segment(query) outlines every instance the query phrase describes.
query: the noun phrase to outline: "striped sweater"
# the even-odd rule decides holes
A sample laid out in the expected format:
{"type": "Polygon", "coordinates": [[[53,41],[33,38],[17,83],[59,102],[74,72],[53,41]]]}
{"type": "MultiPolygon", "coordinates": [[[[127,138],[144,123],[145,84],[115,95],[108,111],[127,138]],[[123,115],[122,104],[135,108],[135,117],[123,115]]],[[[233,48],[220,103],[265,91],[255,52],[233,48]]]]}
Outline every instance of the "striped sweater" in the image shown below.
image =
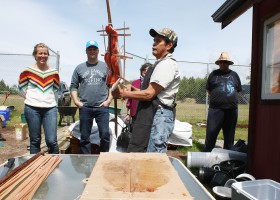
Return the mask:
{"type": "Polygon", "coordinates": [[[55,69],[51,69],[44,71],[31,67],[27,67],[20,75],[18,88],[21,95],[25,97],[25,99],[24,103],[31,106],[38,107],[52,107],[57,106],[57,100],[56,93],[59,87],[60,81],[59,75],[57,70],[55,69]]]}

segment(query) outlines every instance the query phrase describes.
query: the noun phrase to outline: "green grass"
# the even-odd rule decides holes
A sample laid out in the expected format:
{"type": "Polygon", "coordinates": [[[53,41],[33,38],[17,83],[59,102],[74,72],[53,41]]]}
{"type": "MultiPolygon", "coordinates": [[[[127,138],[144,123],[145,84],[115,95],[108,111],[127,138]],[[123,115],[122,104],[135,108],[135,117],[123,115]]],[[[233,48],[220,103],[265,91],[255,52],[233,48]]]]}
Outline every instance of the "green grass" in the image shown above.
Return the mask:
{"type": "MultiPolygon", "coordinates": [[[[21,114],[23,111],[24,105],[24,101],[22,97],[15,95],[10,95],[7,99],[4,105],[7,106],[13,106],[16,108],[10,112],[10,119],[11,120],[7,121],[7,127],[12,127],[16,124],[22,123],[21,122],[21,114]]],[[[2,95],[0,98],[0,102],[4,99],[2,95]]]]}
{"type": "MultiPolygon", "coordinates": [[[[206,131],[206,127],[200,127],[196,125],[193,125],[192,129],[193,133],[193,137],[196,139],[204,139],[205,137],[206,131]]],[[[248,141],[247,140],[248,132],[248,128],[238,128],[237,126],[235,134],[235,138],[236,140],[240,139],[248,141]]],[[[223,138],[222,132],[221,131],[219,135],[218,138],[218,139],[222,140],[223,138]]]]}
{"type": "MultiPolygon", "coordinates": [[[[184,102],[177,102],[176,117],[178,120],[192,124],[193,138],[194,141],[198,141],[198,139],[204,139],[206,132],[206,128],[197,125],[197,123],[206,123],[207,111],[207,107],[203,104],[196,104],[193,100],[189,99],[184,102]]],[[[23,100],[20,96],[14,95],[10,95],[6,101],[4,106],[14,106],[15,110],[11,111],[10,121],[7,122],[7,127],[12,127],[16,124],[21,123],[21,113],[23,113],[24,104],[23,100]]],[[[236,140],[241,139],[247,141],[248,131],[248,125],[249,105],[239,105],[239,113],[238,122],[236,130],[236,140]]],[[[118,107],[122,109],[121,113],[126,113],[125,103],[118,100],[118,107]]],[[[4,97],[2,94],[0,97],[0,102],[4,102],[4,97]]],[[[217,139],[223,139],[222,133],[220,133],[217,139]]],[[[196,151],[197,147],[194,146],[192,151],[196,151]]],[[[78,111],[75,118],[78,119],[78,111]]],[[[113,101],[110,106],[114,106],[113,101]]]]}
{"type": "MultiPolygon", "coordinates": [[[[203,139],[205,138],[206,131],[206,127],[198,126],[197,123],[205,123],[206,125],[207,111],[207,107],[203,104],[198,104],[194,103],[191,101],[187,102],[178,102],[177,105],[176,113],[177,119],[181,121],[185,121],[191,124],[192,124],[193,138],[194,140],[203,139]]],[[[247,142],[248,133],[248,129],[249,109],[249,105],[239,105],[238,111],[239,113],[235,137],[236,140],[241,139],[246,140],[247,142]]],[[[223,136],[221,132],[219,133],[218,139],[222,140],[223,136]]]]}

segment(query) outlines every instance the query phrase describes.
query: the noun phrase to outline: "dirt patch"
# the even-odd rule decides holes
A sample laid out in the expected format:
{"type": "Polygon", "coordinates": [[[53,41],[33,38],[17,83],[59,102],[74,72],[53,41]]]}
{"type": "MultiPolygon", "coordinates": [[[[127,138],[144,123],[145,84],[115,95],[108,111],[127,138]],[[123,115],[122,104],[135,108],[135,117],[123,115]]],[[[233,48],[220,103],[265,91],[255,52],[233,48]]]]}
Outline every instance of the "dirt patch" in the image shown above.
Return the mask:
{"type": "Polygon", "coordinates": [[[183,163],[185,163],[187,157],[185,156],[187,156],[186,153],[184,153],[178,150],[178,146],[174,145],[170,145],[169,143],[167,150],[168,149],[166,153],[167,155],[168,156],[173,157],[178,159],[183,163]]]}
{"type": "Polygon", "coordinates": [[[248,128],[248,124],[237,124],[236,128],[245,128],[243,129],[248,128]]]}
{"type": "Polygon", "coordinates": [[[183,163],[185,163],[187,156],[186,158],[186,154],[176,150],[168,150],[166,154],[167,154],[167,156],[173,157],[178,159],[179,160],[183,163]]]}
{"type": "Polygon", "coordinates": [[[28,152],[27,147],[29,144],[29,139],[25,139],[24,141],[20,141],[16,139],[15,129],[13,128],[0,128],[0,132],[5,141],[0,141],[0,164],[1,164],[7,161],[9,157],[10,158],[20,156],[25,154],[28,152]]]}
{"type": "MultiPolygon", "coordinates": [[[[29,144],[29,140],[28,138],[22,141],[20,141],[16,139],[15,130],[14,128],[0,128],[0,132],[5,141],[0,141],[0,165],[3,163],[7,162],[8,159],[14,157],[21,156],[29,152],[27,148],[29,144]]],[[[176,146],[169,146],[168,149],[167,154],[168,156],[176,158],[180,160],[184,163],[186,159],[186,154],[183,153],[177,150],[176,146]]]]}

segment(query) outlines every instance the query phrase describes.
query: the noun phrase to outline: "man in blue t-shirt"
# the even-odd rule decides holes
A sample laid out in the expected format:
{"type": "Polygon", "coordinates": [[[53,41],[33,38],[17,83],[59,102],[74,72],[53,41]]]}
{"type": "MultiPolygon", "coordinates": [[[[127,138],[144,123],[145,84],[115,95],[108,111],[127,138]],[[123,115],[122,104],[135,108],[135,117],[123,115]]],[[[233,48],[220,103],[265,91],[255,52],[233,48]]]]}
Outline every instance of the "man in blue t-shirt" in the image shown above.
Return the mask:
{"type": "Polygon", "coordinates": [[[229,65],[233,65],[234,64],[231,60],[227,52],[222,52],[219,58],[215,63],[215,64],[219,65],[219,69],[213,71],[209,76],[206,85],[206,89],[210,98],[207,122],[206,135],[204,152],[210,152],[215,146],[218,135],[221,129],[223,130],[224,142],[223,149],[229,149],[234,145],[235,130],[237,122],[238,114],[238,92],[242,91],[241,83],[240,79],[237,73],[229,69],[229,65]]]}
{"type": "Polygon", "coordinates": [[[96,122],[98,127],[100,139],[100,152],[108,152],[110,145],[109,120],[109,109],[108,107],[113,99],[106,84],[107,70],[106,64],[98,59],[99,50],[97,41],[88,41],[86,44],[87,61],[78,65],[75,69],[73,73],[70,87],[71,95],[75,105],[79,108],[80,126],[81,137],[80,142],[80,147],[81,153],[86,154],[91,154],[91,149],[90,136],[94,118],[96,122]],[[78,98],[78,88],[79,90],[80,98],[78,98]]]}

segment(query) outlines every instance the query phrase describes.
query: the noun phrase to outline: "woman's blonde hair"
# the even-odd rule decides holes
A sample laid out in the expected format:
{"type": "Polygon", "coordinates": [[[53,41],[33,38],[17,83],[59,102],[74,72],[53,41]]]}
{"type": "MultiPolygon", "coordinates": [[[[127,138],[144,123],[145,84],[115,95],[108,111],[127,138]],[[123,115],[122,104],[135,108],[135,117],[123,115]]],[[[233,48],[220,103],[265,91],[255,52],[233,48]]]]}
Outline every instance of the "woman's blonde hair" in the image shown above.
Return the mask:
{"type": "Polygon", "coordinates": [[[49,50],[48,46],[43,43],[39,43],[34,46],[33,54],[34,58],[38,51],[38,48],[46,48],[47,50],[48,56],[49,54],[49,50]]]}

